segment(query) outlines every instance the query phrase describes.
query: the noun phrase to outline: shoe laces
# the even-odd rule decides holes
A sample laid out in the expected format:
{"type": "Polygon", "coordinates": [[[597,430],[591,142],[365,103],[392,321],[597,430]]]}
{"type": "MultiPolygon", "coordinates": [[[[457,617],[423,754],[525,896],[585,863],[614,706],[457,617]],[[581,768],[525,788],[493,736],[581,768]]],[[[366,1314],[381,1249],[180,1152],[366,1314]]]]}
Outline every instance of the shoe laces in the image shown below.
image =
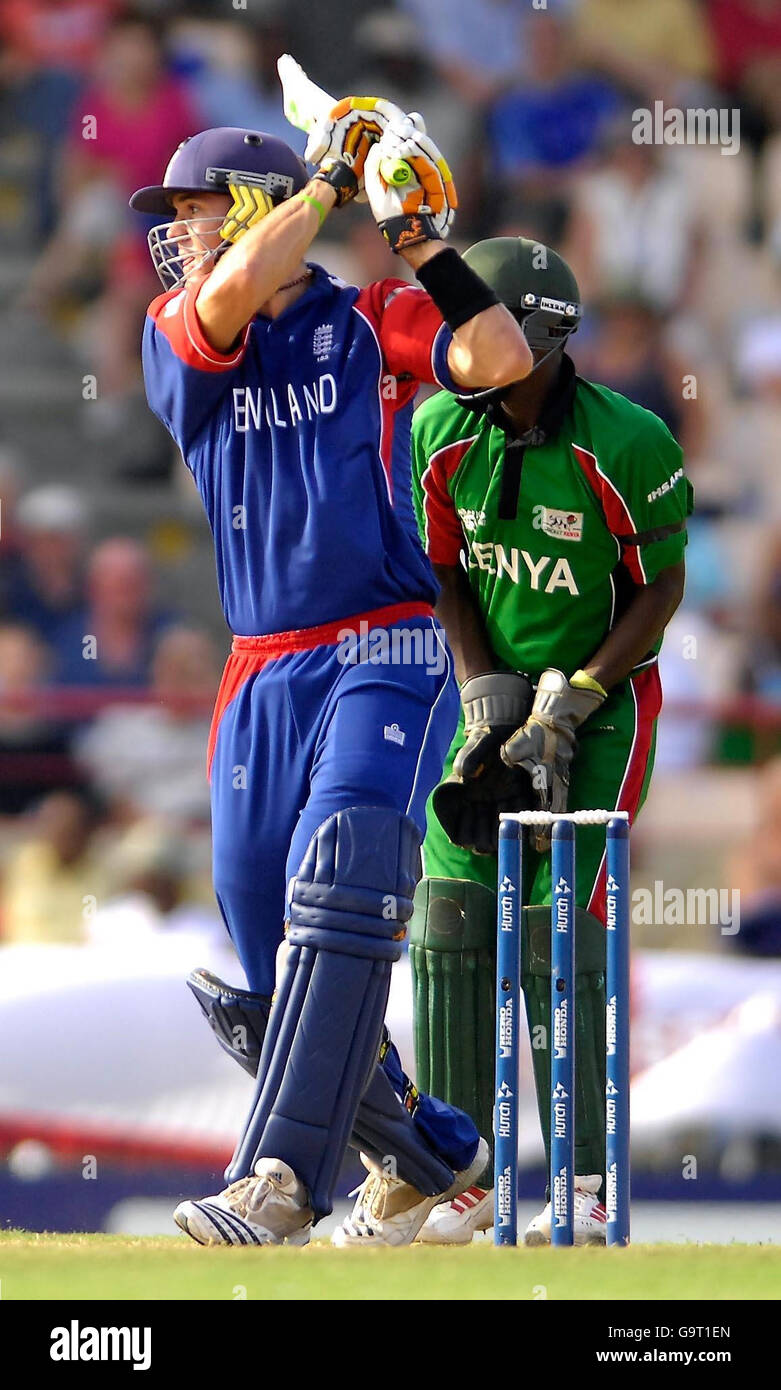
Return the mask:
{"type": "Polygon", "coordinates": [[[248,1207],[250,1195],[249,1188],[258,1181],[255,1177],[249,1176],[238,1180],[230,1185],[222,1194],[224,1202],[234,1211],[241,1215],[245,1213],[248,1207]]]}

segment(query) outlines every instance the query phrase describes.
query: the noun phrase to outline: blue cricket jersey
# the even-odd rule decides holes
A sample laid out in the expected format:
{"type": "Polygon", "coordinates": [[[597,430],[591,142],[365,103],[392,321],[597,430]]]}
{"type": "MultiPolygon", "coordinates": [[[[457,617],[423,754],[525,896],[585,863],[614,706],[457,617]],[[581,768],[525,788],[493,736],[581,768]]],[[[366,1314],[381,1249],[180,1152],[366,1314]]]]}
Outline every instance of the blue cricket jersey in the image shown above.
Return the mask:
{"type": "Polygon", "coordinates": [[[435,601],[438,586],[419,542],[411,498],[409,436],[414,397],[421,381],[456,389],[446,365],[451,333],[425,291],[396,280],[384,280],[359,291],[313,265],[313,281],[306,293],[274,320],[258,315],[249,323],[239,349],[222,355],[206,342],[194,307],[200,285],[164,293],[150,304],[143,339],[144,376],[149,403],[179,446],[202,496],[214,538],[221,605],[231,631],[240,635],[264,635],[311,627],[398,603],[435,601]]]}

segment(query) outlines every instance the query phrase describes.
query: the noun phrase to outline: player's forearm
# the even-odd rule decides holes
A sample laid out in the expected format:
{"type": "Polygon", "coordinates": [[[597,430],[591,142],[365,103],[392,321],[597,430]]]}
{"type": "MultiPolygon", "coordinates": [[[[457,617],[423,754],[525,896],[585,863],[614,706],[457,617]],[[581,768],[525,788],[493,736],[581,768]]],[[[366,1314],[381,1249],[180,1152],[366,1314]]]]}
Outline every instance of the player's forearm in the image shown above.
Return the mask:
{"type": "MultiPolygon", "coordinates": [[[[465,388],[482,387],[496,389],[527,377],[533,366],[533,357],[519,324],[502,304],[494,304],[471,317],[455,331],[448,353],[448,367],[456,384],[465,388]]],[[[431,240],[419,243],[399,253],[416,272],[435,257],[450,249],[444,241],[431,240]]]]}
{"type": "Polygon", "coordinates": [[[448,367],[456,384],[468,388],[498,389],[523,379],[529,375],[534,365],[532,354],[519,325],[504,305],[496,305],[484,310],[457,330],[448,352],[448,367]]]}
{"type": "Polygon", "coordinates": [[[649,585],[637,591],[629,607],[594,655],[582,668],[606,690],[626,678],[632,670],[651,650],[679,605],[684,591],[685,566],[682,560],[678,565],[666,569],[649,585]]]}
{"type": "Polygon", "coordinates": [[[219,351],[227,351],[245,326],[281,285],[290,279],[306,254],[323,222],[316,203],[328,214],[334,205],[337,195],[330,186],[315,178],[309,181],[301,195],[286,201],[272,211],[221,256],[199,293],[197,304],[198,317],[209,341],[219,351]]]}
{"type": "Polygon", "coordinates": [[[460,685],[473,676],[494,670],[496,663],[479,610],[474,598],[466,575],[460,565],[454,566],[434,565],[435,574],[441,586],[441,591],[436,607],[436,614],[444,629],[454,657],[456,677],[460,685]]]}

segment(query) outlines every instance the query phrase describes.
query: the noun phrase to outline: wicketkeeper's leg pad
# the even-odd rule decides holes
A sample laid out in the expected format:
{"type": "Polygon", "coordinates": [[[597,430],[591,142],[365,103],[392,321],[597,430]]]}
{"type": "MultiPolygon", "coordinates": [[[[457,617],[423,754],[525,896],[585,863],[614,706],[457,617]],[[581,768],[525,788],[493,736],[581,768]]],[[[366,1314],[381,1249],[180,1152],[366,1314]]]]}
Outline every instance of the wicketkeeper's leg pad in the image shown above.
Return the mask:
{"type": "Polygon", "coordinates": [[[413,980],[416,1074],[419,1087],[469,1114],[481,1135],[491,1138],[494,1089],[494,1066],[496,919],[496,895],[487,886],[467,880],[428,878],[419,883],[411,925],[409,953],[413,980]]]}
{"type": "Polygon", "coordinates": [[[419,869],[420,834],[413,820],[389,808],[351,807],[328,818],[313,836],[290,891],[287,962],[272,1011],[260,1062],[256,1097],[249,1123],[226,1176],[230,1182],[249,1174],[260,1157],[280,1158],[289,1164],[307,1187],[316,1220],[332,1211],[332,1190],[355,1120],[357,1108],[377,1059],[393,963],[400,956],[419,869]]]}

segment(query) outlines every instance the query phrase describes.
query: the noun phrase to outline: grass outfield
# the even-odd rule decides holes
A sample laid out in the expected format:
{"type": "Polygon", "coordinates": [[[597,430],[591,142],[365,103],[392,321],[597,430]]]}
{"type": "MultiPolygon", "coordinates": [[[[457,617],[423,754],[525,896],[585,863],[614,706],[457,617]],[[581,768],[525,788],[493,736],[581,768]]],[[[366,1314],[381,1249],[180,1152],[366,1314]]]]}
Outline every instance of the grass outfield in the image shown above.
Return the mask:
{"type": "Polygon", "coordinates": [[[69,1236],[12,1231],[0,1233],[0,1286],[3,1300],[77,1299],[304,1300],[446,1299],[493,1300],[772,1299],[781,1298],[781,1246],[645,1245],[624,1250],[584,1249],[564,1251],[495,1249],[487,1242],[456,1250],[416,1246],[399,1250],[339,1251],[316,1241],[305,1249],[275,1248],[260,1250],[201,1248],[180,1237],[134,1238],[98,1234],[69,1236]]]}

